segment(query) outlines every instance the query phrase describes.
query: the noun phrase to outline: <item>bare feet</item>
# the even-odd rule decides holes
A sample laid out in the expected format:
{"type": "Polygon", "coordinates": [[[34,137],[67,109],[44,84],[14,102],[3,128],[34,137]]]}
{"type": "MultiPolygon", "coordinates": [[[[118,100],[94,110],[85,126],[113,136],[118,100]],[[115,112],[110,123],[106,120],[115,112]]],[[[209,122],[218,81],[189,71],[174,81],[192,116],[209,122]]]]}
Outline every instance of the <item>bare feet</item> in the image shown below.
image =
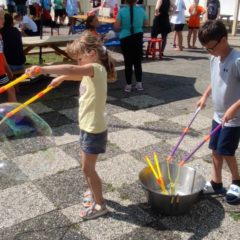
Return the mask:
{"type": "Polygon", "coordinates": [[[183,51],[183,48],[178,47],[173,50],[179,51],[183,51]]]}

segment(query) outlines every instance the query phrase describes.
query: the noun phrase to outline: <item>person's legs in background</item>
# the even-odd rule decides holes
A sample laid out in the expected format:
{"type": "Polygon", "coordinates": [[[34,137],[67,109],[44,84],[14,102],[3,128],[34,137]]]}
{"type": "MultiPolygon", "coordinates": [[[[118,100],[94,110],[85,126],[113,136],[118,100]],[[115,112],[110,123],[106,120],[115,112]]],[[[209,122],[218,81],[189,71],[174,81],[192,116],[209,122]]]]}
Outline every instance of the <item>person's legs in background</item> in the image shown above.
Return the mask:
{"type": "Polygon", "coordinates": [[[120,40],[122,53],[124,58],[125,72],[125,77],[126,81],[125,92],[131,92],[132,90],[132,78],[133,66],[133,62],[132,57],[133,59],[134,55],[132,52],[131,37],[127,37],[120,40]]]}
{"type": "Polygon", "coordinates": [[[198,28],[194,28],[193,31],[193,43],[192,47],[195,48],[196,48],[196,42],[197,38],[198,28]]]}
{"type": "Polygon", "coordinates": [[[142,91],[143,90],[142,83],[142,50],[143,34],[141,33],[137,33],[139,34],[134,34],[132,40],[132,46],[135,46],[134,49],[135,54],[131,54],[135,57],[134,58],[133,62],[135,75],[136,81],[136,88],[138,91],[142,91]]]}
{"type": "Polygon", "coordinates": [[[191,39],[193,32],[193,30],[190,26],[189,28],[187,38],[187,47],[189,48],[193,47],[191,45],[191,39]]]}
{"type": "Polygon", "coordinates": [[[162,39],[161,50],[162,57],[167,43],[167,38],[168,34],[164,33],[161,34],[162,39]]]}

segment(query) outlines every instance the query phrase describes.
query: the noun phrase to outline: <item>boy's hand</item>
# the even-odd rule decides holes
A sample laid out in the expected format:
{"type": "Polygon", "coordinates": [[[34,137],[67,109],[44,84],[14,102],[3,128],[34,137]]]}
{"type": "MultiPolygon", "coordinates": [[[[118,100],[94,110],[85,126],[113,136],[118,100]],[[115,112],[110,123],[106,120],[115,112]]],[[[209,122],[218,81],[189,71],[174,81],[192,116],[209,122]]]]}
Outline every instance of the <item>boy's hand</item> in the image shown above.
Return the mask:
{"type": "Polygon", "coordinates": [[[65,80],[65,76],[61,76],[54,78],[48,86],[57,87],[65,80]]]}
{"type": "Polygon", "coordinates": [[[31,67],[26,69],[25,72],[27,74],[31,76],[36,76],[40,74],[41,72],[41,67],[37,66],[33,66],[31,67]]]}
{"type": "Polygon", "coordinates": [[[207,97],[206,96],[202,96],[197,102],[197,107],[200,107],[202,110],[206,105],[207,97]]]}
{"type": "Polygon", "coordinates": [[[239,106],[237,104],[233,104],[232,106],[228,108],[224,115],[222,119],[222,126],[224,126],[224,124],[228,122],[234,118],[236,114],[236,113],[238,110],[239,106]]]}

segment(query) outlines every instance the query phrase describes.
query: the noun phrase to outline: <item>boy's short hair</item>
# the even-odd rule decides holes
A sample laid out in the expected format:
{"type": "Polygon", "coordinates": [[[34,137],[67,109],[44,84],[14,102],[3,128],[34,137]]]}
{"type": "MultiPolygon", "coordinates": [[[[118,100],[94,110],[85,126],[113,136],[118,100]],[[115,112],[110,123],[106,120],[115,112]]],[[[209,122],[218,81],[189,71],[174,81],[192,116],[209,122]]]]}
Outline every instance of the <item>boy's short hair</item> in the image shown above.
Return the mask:
{"type": "Polygon", "coordinates": [[[226,28],[222,21],[218,20],[209,20],[203,24],[199,30],[198,35],[199,41],[200,41],[202,45],[204,45],[211,41],[218,41],[223,37],[227,37],[228,35],[227,29],[226,28]]]}

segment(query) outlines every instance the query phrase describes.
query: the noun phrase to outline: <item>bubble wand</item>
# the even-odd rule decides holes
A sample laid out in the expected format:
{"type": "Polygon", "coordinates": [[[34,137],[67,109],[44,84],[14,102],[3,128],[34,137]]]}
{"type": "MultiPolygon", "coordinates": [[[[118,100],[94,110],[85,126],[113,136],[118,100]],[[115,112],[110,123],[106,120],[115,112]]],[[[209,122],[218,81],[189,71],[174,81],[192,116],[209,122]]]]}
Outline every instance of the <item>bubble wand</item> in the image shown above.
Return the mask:
{"type": "Polygon", "coordinates": [[[198,107],[193,115],[193,116],[186,128],[185,128],[181,134],[179,139],[177,143],[172,150],[172,151],[168,157],[167,156],[167,161],[172,161],[173,158],[180,144],[185,136],[189,130],[193,122],[197,116],[199,112],[201,109],[202,108],[198,107]]]}
{"type": "Polygon", "coordinates": [[[169,166],[169,162],[172,162],[172,160],[178,148],[183,140],[185,136],[189,130],[193,122],[197,116],[199,112],[201,109],[202,108],[198,107],[189,122],[189,123],[186,128],[184,128],[183,132],[181,134],[179,139],[177,143],[173,148],[170,154],[167,158],[167,165],[168,177],[170,184],[170,192],[173,194],[175,191],[176,184],[178,180],[179,172],[179,170],[177,176],[177,177],[173,183],[173,181],[171,175],[169,166]]]}
{"type": "Polygon", "coordinates": [[[222,128],[222,124],[220,124],[212,130],[210,134],[206,135],[202,141],[192,150],[192,152],[187,155],[179,164],[180,167],[184,166],[185,163],[190,160],[190,159],[196,151],[200,149],[200,146],[201,148],[204,144],[204,143],[208,141],[212,135],[213,135],[222,128]]]}
{"type": "Polygon", "coordinates": [[[45,89],[38,93],[34,96],[17,107],[6,114],[2,120],[0,121],[0,125],[6,120],[9,118],[10,118],[15,114],[24,108],[29,105],[33,102],[42,97],[48,92],[52,90],[55,87],[49,86],[45,88],[45,89]]]}
{"type": "MultiPolygon", "coordinates": [[[[29,73],[26,73],[24,74],[13,81],[12,81],[4,86],[0,88],[0,94],[4,92],[15,85],[23,81],[29,77],[30,77],[33,75],[29,73]]],[[[35,74],[39,74],[41,71],[40,67],[36,67],[34,70],[35,74]]]]}
{"type": "Polygon", "coordinates": [[[164,194],[166,195],[167,193],[165,186],[163,182],[163,181],[162,177],[158,175],[153,166],[148,156],[145,156],[145,159],[150,168],[153,173],[153,174],[155,177],[157,182],[160,186],[164,194]]]}

